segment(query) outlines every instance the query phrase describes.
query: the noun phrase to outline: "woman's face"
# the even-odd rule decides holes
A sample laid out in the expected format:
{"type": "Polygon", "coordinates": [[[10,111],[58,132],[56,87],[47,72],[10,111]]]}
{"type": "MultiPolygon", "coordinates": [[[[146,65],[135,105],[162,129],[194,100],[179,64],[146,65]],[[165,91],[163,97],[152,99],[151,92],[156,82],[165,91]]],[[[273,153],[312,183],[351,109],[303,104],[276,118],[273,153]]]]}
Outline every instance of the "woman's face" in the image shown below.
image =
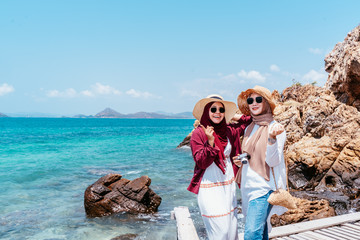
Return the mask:
{"type": "Polygon", "coordinates": [[[225,115],[225,109],[222,103],[218,102],[216,102],[212,104],[209,110],[209,116],[212,122],[216,124],[218,124],[224,119],[225,115]]]}
{"type": "Polygon", "coordinates": [[[252,93],[247,100],[249,108],[251,113],[256,116],[262,114],[265,108],[265,99],[260,95],[256,93],[252,93]],[[252,102],[250,105],[249,102],[252,102]]]}

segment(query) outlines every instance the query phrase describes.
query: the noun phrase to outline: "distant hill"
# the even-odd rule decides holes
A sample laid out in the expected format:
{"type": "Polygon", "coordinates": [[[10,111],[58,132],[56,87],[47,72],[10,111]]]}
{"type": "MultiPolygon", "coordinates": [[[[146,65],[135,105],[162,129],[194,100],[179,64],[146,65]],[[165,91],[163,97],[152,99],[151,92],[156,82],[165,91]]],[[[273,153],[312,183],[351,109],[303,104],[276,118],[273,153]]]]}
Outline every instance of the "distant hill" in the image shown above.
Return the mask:
{"type": "Polygon", "coordinates": [[[126,117],[129,118],[159,118],[163,119],[166,118],[170,118],[170,116],[165,115],[156,113],[142,112],[136,112],[138,113],[131,114],[127,114],[126,117]]]}
{"type": "Polygon", "coordinates": [[[2,113],[0,113],[0,118],[3,117],[8,117],[8,116],[2,113]]]}
{"type": "Polygon", "coordinates": [[[175,114],[173,115],[180,118],[194,118],[193,114],[191,113],[193,112],[184,112],[175,114]]]}
{"type": "Polygon", "coordinates": [[[165,115],[172,118],[194,118],[192,114],[192,112],[188,112],[176,113],[170,113],[159,111],[155,113],[157,113],[163,115],[165,115]]]}
{"type": "Polygon", "coordinates": [[[58,118],[62,116],[59,114],[48,113],[32,112],[16,112],[14,113],[7,113],[7,116],[11,117],[30,118],[58,118]]]}
{"type": "Polygon", "coordinates": [[[95,118],[124,118],[126,115],[120,113],[110,108],[108,108],[104,109],[104,110],[100,112],[95,115],[95,118]]]}
{"type": "Polygon", "coordinates": [[[79,114],[72,117],[75,118],[94,118],[94,116],[93,115],[89,115],[79,114]]]}
{"type": "Polygon", "coordinates": [[[107,108],[102,111],[93,116],[94,115],[89,115],[89,116],[81,114],[79,114],[72,117],[77,118],[137,118],[166,119],[189,119],[193,118],[192,113],[190,112],[177,113],[177,114],[162,112],[140,112],[129,114],[123,114],[116,111],[110,108],[107,108]]]}

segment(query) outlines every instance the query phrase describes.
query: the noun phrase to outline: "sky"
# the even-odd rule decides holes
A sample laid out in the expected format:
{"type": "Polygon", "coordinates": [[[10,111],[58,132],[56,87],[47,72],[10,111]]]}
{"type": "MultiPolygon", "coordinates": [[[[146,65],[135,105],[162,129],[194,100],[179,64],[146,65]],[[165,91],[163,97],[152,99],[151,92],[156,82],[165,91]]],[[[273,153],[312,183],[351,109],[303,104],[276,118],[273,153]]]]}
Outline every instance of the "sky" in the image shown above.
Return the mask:
{"type": "Polygon", "coordinates": [[[360,24],[360,1],[308,0],[260,0],[256,1],[172,0],[115,0],[42,0],[0,0],[0,112],[9,115],[19,113],[41,113],[71,116],[77,114],[93,115],[109,107],[121,113],[154,112],[162,111],[172,113],[191,112],[196,102],[210,94],[220,94],[227,100],[235,102],[240,92],[258,85],[281,92],[295,82],[304,84],[316,82],[316,86],[324,86],[328,75],[324,70],[324,58],[338,42],[342,42],[348,33],[360,24]]]}

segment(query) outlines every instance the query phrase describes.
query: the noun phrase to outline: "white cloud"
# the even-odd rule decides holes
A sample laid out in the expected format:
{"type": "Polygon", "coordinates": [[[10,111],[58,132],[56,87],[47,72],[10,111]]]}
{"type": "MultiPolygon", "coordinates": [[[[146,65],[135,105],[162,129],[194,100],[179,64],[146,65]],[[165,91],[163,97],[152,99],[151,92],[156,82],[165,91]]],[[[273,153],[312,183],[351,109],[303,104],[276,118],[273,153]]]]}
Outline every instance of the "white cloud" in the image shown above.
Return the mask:
{"type": "Polygon", "coordinates": [[[222,76],[221,75],[221,79],[227,81],[236,81],[237,79],[237,78],[236,74],[228,74],[230,75],[222,76]]]}
{"type": "Polygon", "coordinates": [[[64,91],[52,90],[47,91],[46,95],[49,97],[60,97],[71,98],[76,96],[77,94],[76,90],[72,89],[74,88],[69,88],[64,91]]]}
{"type": "Polygon", "coordinates": [[[85,90],[78,92],[74,89],[70,88],[64,91],[54,90],[50,90],[45,93],[49,97],[67,98],[72,97],[83,96],[90,97],[94,97],[97,95],[121,95],[120,91],[108,85],[104,85],[100,83],[97,83],[91,86],[91,90],[85,90]]]}
{"type": "Polygon", "coordinates": [[[315,81],[319,83],[321,85],[325,84],[326,80],[327,80],[327,76],[326,72],[322,69],[318,71],[314,70],[311,70],[303,76],[303,80],[308,81],[315,81]]]}
{"type": "Polygon", "coordinates": [[[199,98],[203,97],[203,95],[197,91],[185,89],[182,89],[180,93],[181,96],[189,96],[197,98],[199,98]]]}
{"type": "Polygon", "coordinates": [[[309,48],[309,52],[317,55],[321,55],[323,52],[323,50],[318,48],[309,48]]]}
{"type": "Polygon", "coordinates": [[[279,72],[280,70],[280,69],[277,65],[273,64],[270,66],[270,70],[274,72],[279,72]]]}
{"type": "Polygon", "coordinates": [[[5,84],[0,85],[0,96],[2,96],[12,92],[15,90],[13,86],[6,84],[8,83],[3,83],[5,84]]]}
{"type": "Polygon", "coordinates": [[[242,77],[248,79],[256,81],[254,82],[259,82],[264,83],[266,79],[265,77],[258,72],[253,70],[252,70],[248,72],[247,72],[243,70],[241,70],[238,74],[239,77],[242,77]]]}
{"type": "MultiPolygon", "coordinates": [[[[121,95],[121,92],[118,90],[108,85],[104,85],[100,83],[96,83],[96,84],[92,86],[93,91],[99,94],[104,95],[114,94],[115,95],[121,95]]],[[[89,90],[88,92],[90,92],[89,90]]]]}
{"type": "Polygon", "coordinates": [[[138,91],[134,89],[129,89],[131,90],[126,91],[126,94],[131,96],[135,98],[155,98],[159,99],[162,97],[158,96],[157,96],[145,91],[145,92],[138,91]]]}
{"type": "Polygon", "coordinates": [[[88,90],[83,90],[85,91],[81,91],[80,94],[86,96],[90,97],[94,97],[96,95],[92,94],[94,93],[88,90]]]}

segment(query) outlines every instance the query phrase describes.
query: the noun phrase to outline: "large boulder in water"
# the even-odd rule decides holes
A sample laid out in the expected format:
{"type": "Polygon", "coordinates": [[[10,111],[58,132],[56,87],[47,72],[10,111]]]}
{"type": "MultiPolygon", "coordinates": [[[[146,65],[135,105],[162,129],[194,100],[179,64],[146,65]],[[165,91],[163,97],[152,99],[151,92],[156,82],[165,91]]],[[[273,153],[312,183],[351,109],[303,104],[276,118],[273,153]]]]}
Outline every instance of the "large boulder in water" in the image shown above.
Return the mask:
{"type": "Polygon", "coordinates": [[[87,217],[100,217],[110,215],[114,213],[128,212],[129,213],[152,213],[156,212],[162,200],[160,196],[159,196],[149,188],[152,180],[147,176],[142,176],[131,181],[123,178],[120,174],[108,174],[98,180],[87,188],[84,195],[84,204],[87,217]]]}

